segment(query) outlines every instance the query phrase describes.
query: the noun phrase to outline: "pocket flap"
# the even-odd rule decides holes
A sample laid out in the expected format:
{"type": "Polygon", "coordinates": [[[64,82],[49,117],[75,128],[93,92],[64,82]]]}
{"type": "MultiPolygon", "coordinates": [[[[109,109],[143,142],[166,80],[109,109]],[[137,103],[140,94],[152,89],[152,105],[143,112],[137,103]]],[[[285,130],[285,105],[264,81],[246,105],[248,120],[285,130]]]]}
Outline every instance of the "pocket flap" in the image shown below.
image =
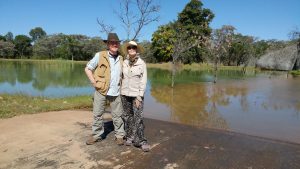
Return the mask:
{"type": "Polygon", "coordinates": [[[104,78],[100,78],[95,81],[97,82],[105,82],[105,79],[104,78]]]}

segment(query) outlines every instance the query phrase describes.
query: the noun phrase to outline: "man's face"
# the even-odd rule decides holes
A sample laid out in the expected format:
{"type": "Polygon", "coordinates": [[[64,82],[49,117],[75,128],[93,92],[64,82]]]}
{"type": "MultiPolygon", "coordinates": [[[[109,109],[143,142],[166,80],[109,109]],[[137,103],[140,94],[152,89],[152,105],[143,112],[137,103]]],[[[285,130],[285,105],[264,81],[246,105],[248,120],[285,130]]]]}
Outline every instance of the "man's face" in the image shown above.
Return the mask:
{"type": "Polygon", "coordinates": [[[108,45],[109,51],[111,51],[113,53],[117,52],[119,48],[120,44],[118,41],[108,41],[108,45]]]}

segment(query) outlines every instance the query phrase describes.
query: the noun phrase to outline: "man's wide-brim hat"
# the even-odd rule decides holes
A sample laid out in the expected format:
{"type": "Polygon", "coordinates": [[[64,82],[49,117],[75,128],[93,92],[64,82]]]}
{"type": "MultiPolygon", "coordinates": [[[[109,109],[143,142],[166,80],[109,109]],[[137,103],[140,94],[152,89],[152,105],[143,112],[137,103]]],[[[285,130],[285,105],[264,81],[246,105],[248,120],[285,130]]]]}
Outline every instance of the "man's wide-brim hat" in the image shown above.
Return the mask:
{"type": "Polygon", "coordinates": [[[111,41],[121,42],[120,41],[117,34],[115,33],[109,33],[107,39],[102,41],[106,43],[108,42],[111,41]]]}
{"type": "Polygon", "coordinates": [[[137,53],[142,53],[144,49],[143,48],[143,47],[139,45],[134,41],[130,41],[126,43],[125,43],[123,47],[123,52],[126,54],[128,54],[127,47],[132,46],[136,46],[137,48],[137,53]]]}

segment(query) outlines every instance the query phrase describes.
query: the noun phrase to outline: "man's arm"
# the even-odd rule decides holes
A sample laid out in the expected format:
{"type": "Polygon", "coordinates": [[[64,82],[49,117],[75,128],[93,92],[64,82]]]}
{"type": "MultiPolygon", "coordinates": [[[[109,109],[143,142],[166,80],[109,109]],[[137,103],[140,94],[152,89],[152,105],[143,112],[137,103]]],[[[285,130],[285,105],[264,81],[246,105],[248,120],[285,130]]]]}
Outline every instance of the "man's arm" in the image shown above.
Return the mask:
{"type": "Polygon", "coordinates": [[[96,80],[94,79],[93,72],[96,68],[98,64],[99,58],[99,53],[96,53],[92,60],[90,60],[87,64],[85,68],[85,72],[92,85],[95,87],[96,83],[96,80]]]}
{"type": "Polygon", "coordinates": [[[94,78],[92,70],[91,70],[87,67],[85,67],[85,72],[91,83],[95,88],[96,86],[96,82],[94,78]]]}

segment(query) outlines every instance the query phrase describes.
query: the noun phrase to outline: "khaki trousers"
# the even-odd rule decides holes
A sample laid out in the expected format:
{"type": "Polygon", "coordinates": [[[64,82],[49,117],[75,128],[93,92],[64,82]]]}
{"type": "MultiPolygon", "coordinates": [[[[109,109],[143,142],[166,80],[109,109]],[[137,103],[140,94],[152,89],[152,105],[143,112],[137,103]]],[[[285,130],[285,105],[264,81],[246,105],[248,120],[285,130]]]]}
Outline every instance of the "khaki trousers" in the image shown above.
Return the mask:
{"type": "Polygon", "coordinates": [[[115,133],[115,137],[119,138],[123,138],[125,135],[124,127],[124,123],[121,116],[123,111],[122,106],[121,100],[120,96],[105,96],[101,94],[97,91],[96,90],[94,94],[93,111],[93,116],[92,133],[93,137],[97,139],[102,137],[100,136],[104,133],[103,114],[105,110],[106,102],[108,100],[110,104],[112,117],[114,128],[115,133]]]}

